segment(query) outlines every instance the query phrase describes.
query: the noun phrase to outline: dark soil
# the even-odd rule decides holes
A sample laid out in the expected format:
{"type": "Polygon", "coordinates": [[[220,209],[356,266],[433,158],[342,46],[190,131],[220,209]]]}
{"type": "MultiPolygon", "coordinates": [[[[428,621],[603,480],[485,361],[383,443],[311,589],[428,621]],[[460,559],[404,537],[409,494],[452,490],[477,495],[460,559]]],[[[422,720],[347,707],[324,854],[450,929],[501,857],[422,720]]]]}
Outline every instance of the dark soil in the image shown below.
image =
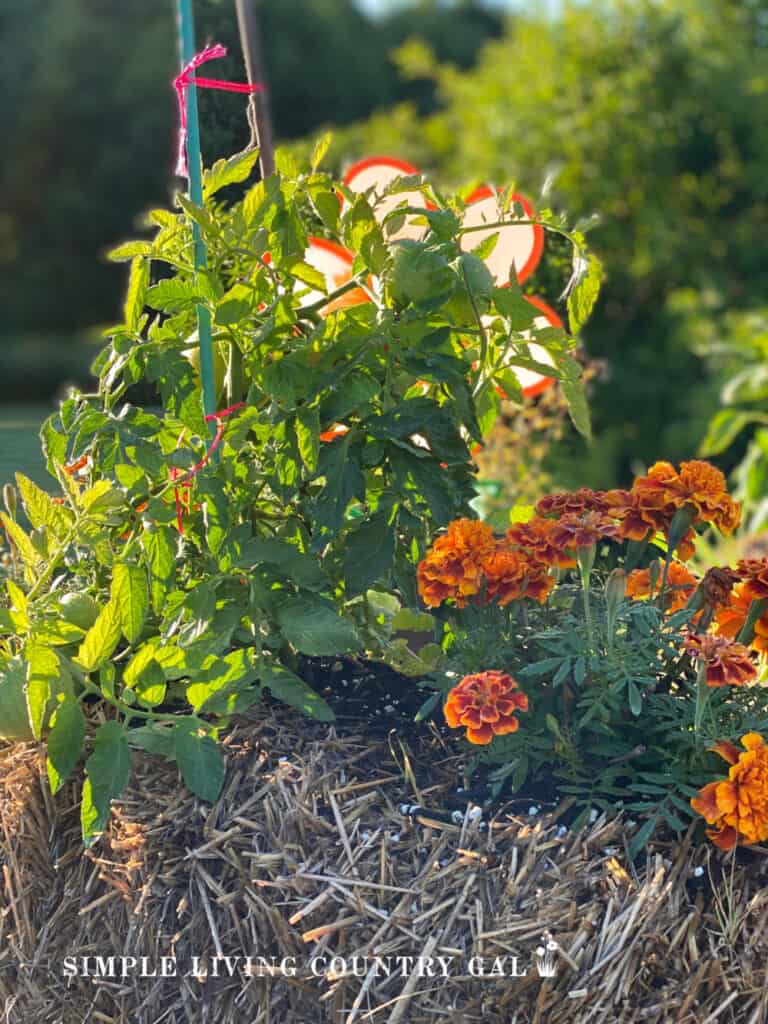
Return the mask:
{"type": "MultiPolygon", "coordinates": [[[[468,750],[457,732],[446,728],[439,705],[425,720],[415,721],[415,715],[434,691],[430,687],[420,686],[418,679],[403,675],[383,663],[350,657],[333,658],[304,658],[299,673],[325,699],[335,712],[339,733],[353,731],[374,739],[394,735],[412,743],[425,736],[428,730],[437,731],[451,749],[458,754],[466,750],[467,756],[463,768],[474,758],[474,751],[468,750]]],[[[479,763],[470,773],[457,772],[455,792],[446,794],[443,807],[429,810],[439,817],[448,817],[456,810],[464,810],[468,803],[481,805],[485,816],[493,814],[502,805],[516,805],[525,812],[532,806],[542,809],[554,807],[559,801],[553,778],[528,780],[522,790],[510,798],[510,793],[504,791],[494,798],[488,775],[498,766],[479,763]]],[[[575,809],[561,818],[564,823],[577,816],[575,809]]]]}

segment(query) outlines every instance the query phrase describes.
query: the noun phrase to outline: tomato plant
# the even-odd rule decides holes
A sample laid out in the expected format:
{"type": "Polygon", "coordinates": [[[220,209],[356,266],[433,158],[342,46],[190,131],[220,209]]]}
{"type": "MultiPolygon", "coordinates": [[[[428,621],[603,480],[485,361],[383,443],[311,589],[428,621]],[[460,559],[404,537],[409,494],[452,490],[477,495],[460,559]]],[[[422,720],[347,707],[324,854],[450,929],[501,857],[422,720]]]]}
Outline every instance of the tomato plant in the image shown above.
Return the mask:
{"type": "MultiPolygon", "coordinates": [[[[498,413],[497,377],[513,393],[515,366],[541,370],[529,347],[533,341],[553,359],[545,373],[561,380],[578,428],[589,431],[573,338],[562,329],[534,327],[535,308],[524,300],[515,281],[497,288],[480,262],[493,248],[493,238],[473,254],[462,250],[461,198],[446,198],[422,178],[415,183],[425,203],[408,214],[422,219],[423,239],[403,244],[393,237],[405,214],[397,209],[378,219],[375,195],[357,195],[316,168],[304,173],[283,155],[276,174],[249,187],[240,200],[225,202],[221,191],[248,180],[257,155],[245,152],[205,172],[203,208],[179,196],[180,210],[152,210],[153,240],[125,243],[111,254],[131,264],[123,322],[113,328],[93,367],[99,382],[94,394],[72,393],[42,428],[44,452],[62,495],[54,497],[19,476],[18,488],[27,523],[12,503],[2,518],[17,571],[7,584],[0,658],[0,692],[21,679],[31,734],[47,737],[49,778],[55,791],[86,752],[82,821],[86,842],[97,836],[129,777],[132,748],[142,748],[172,759],[195,794],[212,800],[223,782],[223,762],[215,740],[231,716],[257,702],[264,691],[320,719],[332,719],[332,711],[300,676],[300,657],[367,651],[383,656],[403,654],[391,627],[401,605],[415,602],[415,567],[436,529],[465,513],[476,491],[470,447],[479,443],[498,413]],[[194,350],[198,306],[211,312],[225,410],[210,423],[203,415],[194,350]],[[350,278],[332,288],[306,257],[308,238],[318,234],[352,253],[350,278]],[[141,408],[130,400],[138,383],[156,387],[162,408],[141,408]],[[208,251],[207,269],[193,270],[192,223],[198,224],[208,251]],[[91,736],[87,726],[93,704],[102,706],[101,722],[91,736]],[[336,302],[355,289],[355,304],[336,302]]],[[[551,222],[574,245],[573,317],[584,318],[594,300],[598,276],[580,237],[551,222]]],[[[401,179],[387,191],[414,190],[414,180],[401,179]]]]}

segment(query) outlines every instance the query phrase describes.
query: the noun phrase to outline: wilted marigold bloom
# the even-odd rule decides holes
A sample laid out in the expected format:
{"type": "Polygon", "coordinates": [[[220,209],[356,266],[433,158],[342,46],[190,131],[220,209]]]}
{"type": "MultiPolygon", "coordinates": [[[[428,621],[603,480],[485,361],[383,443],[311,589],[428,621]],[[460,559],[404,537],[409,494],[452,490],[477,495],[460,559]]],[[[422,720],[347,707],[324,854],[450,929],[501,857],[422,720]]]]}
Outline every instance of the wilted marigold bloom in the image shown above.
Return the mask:
{"type": "Polygon", "coordinates": [[[706,685],[712,688],[718,688],[730,685],[740,686],[752,681],[757,673],[748,648],[743,644],[729,641],[725,636],[709,635],[691,635],[684,642],[685,649],[704,663],[706,685]]]}
{"type": "Polygon", "coordinates": [[[708,836],[722,850],[730,850],[740,840],[747,845],[765,841],[768,837],[768,749],[762,736],[756,733],[749,733],[740,738],[745,751],[728,742],[717,743],[713,749],[731,765],[727,779],[714,781],[704,786],[697,797],[692,798],[690,802],[693,809],[704,817],[708,824],[716,826],[706,831],[708,836]]]}
{"type": "Polygon", "coordinates": [[[571,551],[590,546],[605,538],[619,539],[620,535],[619,529],[615,521],[605,514],[598,511],[589,511],[580,515],[571,513],[563,516],[552,523],[551,534],[552,543],[557,547],[571,551]]]}
{"type": "MultiPolygon", "coordinates": [[[[716,612],[715,619],[715,632],[730,639],[736,638],[745,624],[748,616],[752,598],[745,582],[736,584],[731,594],[729,604],[716,612]]],[[[755,623],[753,637],[749,645],[764,657],[768,656],[768,609],[755,623]]]]}
{"type": "Polygon", "coordinates": [[[744,593],[754,600],[759,600],[768,597],[768,559],[742,559],[737,564],[738,577],[744,581],[744,593]]]}
{"type": "Polygon", "coordinates": [[[503,607],[515,600],[525,597],[529,597],[543,604],[546,600],[555,582],[544,565],[526,557],[524,552],[499,545],[494,553],[485,558],[482,564],[485,581],[485,593],[487,602],[497,599],[499,606],[503,607]]]}
{"type": "Polygon", "coordinates": [[[738,572],[728,567],[713,567],[708,569],[701,581],[699,589],[703,596],[705,604],[711,608],[718,609],[728,604],[730,600],[732,589],[740,577],[738,572]]]}
{"type": "Polygon", "coordinates": [[[483,562],[495,553],[497,545],[491,528],[479,520],[461,519],[450,523],[445,534],[437,538],[424,559],[418,564],[417,579],[419,593],[426,606],[437,607],[444,601],[450,599],[455,601],[458,607],[465,607],[467,598],[479,593],[483,584],[483,562]]]}
{"type": "Polygon", "coordinates": [[[544,565],[564,569],[575,567],[577,563],[573,555],[554,543],[552,536],[554,522],[535,515],[526,522],[515,523],[507,530],[506,535],[507,542],[514,547],[523,549],[534,559],[544,565]]]}
{"type": "MultiPolygon", "coordinates": [[[[669,568],[665,592],[665,605],[667,612],[671,614],[680,610],[684,607],[698,585],[698,579],[681,563],[677,561],[671,561],[669,568]]],[[[631,572],[627,577],[626,596],[636,599],[645,599],[650,597],[651,589],[651,575],[649,569],[638,569],[631,572]]],[[[656,597],[661,584],[660,578],[656,584],[656,597]]]]}
{"type": "Polygon", "coordinates": [[[536,513],[540,516],[553,516],[558,517],[568,514],[582,514],[589,511],[605,512],[607,507],[602,492],[597,492],[587,488],[581,488],[570,492],[561,492],[544,496],[536,505],[536,513]]]}
{"type": "Polygon", "coordinates": [[[509,674],[496,670],[488,671],[467,675],[449,692],[444,709],[446,723],[452,728],[466,728],[468,742],[479,745],[489,744],[494,737],[516,732],[519,726],[515,711],[528,711],[528,698],[519,690],[517,681],[509,674]]]}

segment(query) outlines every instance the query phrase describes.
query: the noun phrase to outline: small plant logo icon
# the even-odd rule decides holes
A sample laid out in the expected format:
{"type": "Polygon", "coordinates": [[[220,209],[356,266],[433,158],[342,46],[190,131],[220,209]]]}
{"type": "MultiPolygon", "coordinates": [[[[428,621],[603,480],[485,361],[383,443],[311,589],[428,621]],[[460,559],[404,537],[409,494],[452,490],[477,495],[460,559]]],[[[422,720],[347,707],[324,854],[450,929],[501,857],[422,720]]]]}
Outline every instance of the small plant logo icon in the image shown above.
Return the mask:
{"type": "Polygon", "coordinates": [[[542,978],[551,978],[555,976],[556,970],[555,954],[557,949],[557,943],[552,940],[551,936],[544,935],[543,939],[547,942],[535,949],[535,963],[538,974],[542,978]]]}

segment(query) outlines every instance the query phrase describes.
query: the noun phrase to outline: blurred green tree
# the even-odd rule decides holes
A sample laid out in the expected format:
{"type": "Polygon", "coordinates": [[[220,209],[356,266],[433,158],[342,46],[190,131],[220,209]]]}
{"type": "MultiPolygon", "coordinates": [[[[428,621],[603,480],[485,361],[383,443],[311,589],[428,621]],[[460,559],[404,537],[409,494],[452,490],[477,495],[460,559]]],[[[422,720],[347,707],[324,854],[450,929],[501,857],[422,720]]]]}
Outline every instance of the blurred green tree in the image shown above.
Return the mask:
{"type": "MultiPolygon", "coordinates": [[[[30,1],[0,4],[0,30],[4,45],[0,126],[6,149],[0,169],[0,304],[4,316],[0,333],[11,337],[31,332],[66,332],[111,320],[117,313],[124,284],[122,271],[100,258],[103,252],[126,235],[135,234],[135,220],[147,207],[166,203],[173,181],[176,103],[170,83],[178,64],[173,0],[69,0],[64,4],[30,1]]],[[[469,66],[483,41],[501,30],[501,17],[485,12],[479,0],[452,6],[430,3],[374,21],[360,11],[352,0],[284,0],[259,5],[276,137],[283,139],[309,132],[325,122],[347,123],[414,93],[414,85],[401,80],[388,54],[414,27],[431,39],[439,56],[469,66]]],[[[249,140],[242,97],[202,90],[200,100],[204,152],[207,162],[241,148],[249,140]]],[[[231,52],[209,72],[215,77],[244,79],[233,0],[196,0],[197,41],[222,41],[231,52]]],[[[425,110],[432,101],[435,83],[419,83],[416,91],[425,110]]]]}
{"type": "Polygon", "coordinates": [[[334,150],[337,159],[383,150],[396,153],[454,183],[474,176],[503,183],[513,180],[534,198],[544,182],[547,194],[538,204],[568,209],[571,218],[601,217],[590,236],[609,273],[603,296],[587,331],[587,350],[607,362],[607,376],[595,390],[596,444],[589,454],[576,444],[559,448],[557,474],[562,483],[604,485],[629,476],[634,464],[693,455],[717,401],[717,381],[693,348],[694,332],[685,327],[690,311],[672,300],[679,289],[693,290],[713,316],[719,309],[745,309],[764,300],[768,286],[768,11],[765,4],[716,0],[596,0],[591,5],[569,5],[554,19],[538,14],[516,16],[502,39],[487,44],[476,67],[465,73],[434,58],[425,45],[413,41],[399,51],[403,72],[436,82],[441,108],[424,118],[409,103],[338,134],[334,150]]]}

